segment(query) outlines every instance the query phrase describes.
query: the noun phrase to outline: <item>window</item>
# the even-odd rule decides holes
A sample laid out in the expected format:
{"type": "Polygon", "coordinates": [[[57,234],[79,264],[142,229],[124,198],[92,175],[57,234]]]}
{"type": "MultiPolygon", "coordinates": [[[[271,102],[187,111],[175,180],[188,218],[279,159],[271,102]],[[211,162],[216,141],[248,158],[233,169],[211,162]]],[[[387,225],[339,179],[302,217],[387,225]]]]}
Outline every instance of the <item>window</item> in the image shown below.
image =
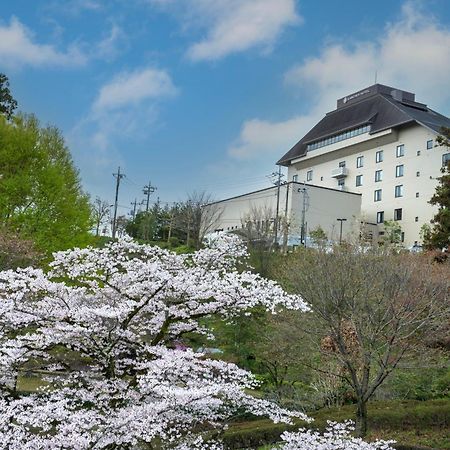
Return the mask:
{"type": "Polygon", "coordinates": [[[298,174],[294,175],[293,174],[292,181],[294,182],[298,182],[298,174]]]}
{"type": "Polygon", "coordinates": [[[380,189],[374,191],[374,200],[375,202],[380,201],[381,201],[382,197],[382,190],[380,189]]]}
{"type": "Polygon", "coordinates": [[[404,144],[400,144],[402,145],[398,145],[396,149],[396,157],[400,157],[404,156],[405,152],[404,144]]]}
{"type": "Polygon", "coordinates": [[[323,181],[323,176],[322,177],[321,175],[320,180],[323,181]]]}
{"type": "Polygon", "coordinates": [[[415,222],[418,222],[419,221],[419,217],[417,215],[415,218],[415,222]]]}
{"type": "Polygon", "coordinates": [[[398,185],[396,186],[395,187],[395,196],[396,198],[401,197],[403,197],[403,185],[398,185]]]}
{"type": "Polygon", "coordinates": [[[380,211],[378,212],[377,213],[377,221],[378,225],[380,223],[384,223],[384,211],[380,211]]]}
{"type": "Polygon", "coordinates": [[[403,177],[404,173],[404,165],[397,165],[396,168],[396,177],[403,177]]]}
{"type": "Polygon", "coordinates": [[[383,150],[380,150],[376,152],[376,163],[384,162],[383,161],[383,150]]]}
{"type": "Polygon", "coordinates": [[[395,221],[399,221],[402,220],[402,208],[397,208],[399,209],[394,209],[394,219],[395,221]]]}
{"type": "Polygon", "coordinates": [[[405,240],[405,232],[401,232],[401,242],[404,242],[405,240]]]}
{"type": "Polygon", "coordinates": [[[339,167],[341,168],[346,167],[346,163],[345,161],[341,161],[340,163],[339,161],[339,167]]]}
{"type": "Polygon", "coordinates": [[[356,178],[356,184],[357,188],[358,186],[362,186],[363,179],[363,175],[357,175],[356,178]]]}
{"type": "Polygon", "coordinates": [[[379,182],[382,181],[383,177],[383,172],[382,170],[379,170],[375,171],[375,182],[379,182]]]}
{"type": "Polygon", "coordinates": [[[420,175],[420,171],[417,171],[416,173],[416,177],[419,177],[420,175]]]}
{"type": "Polygon", "coordinates": [[[426,146],[427,150],[429,150],[433,148],[433,140],[427,140],[426,146]]]}
{"type": "Polygon", "coordinates": [[[356,167],[359,168],[363,167],[364,161],[364,157],[362,156],[358,156],[360,157],[357,157],[356,163],[356,167]]]}
{"type": "Polygon", "coordinates": [[[421,152],[419,149],[417,152],[417,156],[420,156],[421,152]]]}
{"type": "Polygon", "coordinates": [[[309,151],[339,142],[353,137],[362,134],[370,132],[372,126],[368,125],[365,125],[340,133],[336,135],[325,138],[318,141],[307,144],[307,151],[309,151]]]}
{"type": "Polygon", "coordinates": [[[447,166],[448,163],[449,165],[450,159],[450,153],[445,153],[447,154],[443,154],[442,159],[442,165],[443,167],[447,166]]]}
{"type": "Polygon", "coordinates": [[[343,178],[339,178],[338,181],[338,186],[342,187],[345,186],[345,179],[343,178]]]}
{"type": "Polygon", "coordinates": [[[416,198],[419,198],[419,192],[416,192],[416,198]]]}
{"type": "Polygon", "coordinates": [[[307,175],[306,180],[308,181],[312,181],[313,176],[313,172],[314,171],[310,170],[308,172],[307,170],[307,175]]]}

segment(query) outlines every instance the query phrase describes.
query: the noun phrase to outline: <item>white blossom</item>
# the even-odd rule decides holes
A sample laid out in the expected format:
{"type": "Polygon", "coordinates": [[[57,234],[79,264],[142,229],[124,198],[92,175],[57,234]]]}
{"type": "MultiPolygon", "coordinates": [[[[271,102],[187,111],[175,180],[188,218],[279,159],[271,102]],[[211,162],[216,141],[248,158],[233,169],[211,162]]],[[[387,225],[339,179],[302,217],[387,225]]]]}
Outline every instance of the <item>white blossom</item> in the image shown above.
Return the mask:
{"type": "Polygon", "coordinates": [[[354,429],[352,421],[347,421],[340,423],[329,421],[326,431],[322,434],[316,431],[301,429],[297,432],[285,432],[280,436],[284,441],[282,445],[275,448],[273,450],[370,450],[394,450],[390,445],[396,441],[383,441],[379,440],[370,443],[366,442],[359,438],[355,438],[350,434],[354,429]]]}
{"type": "Polygon", "coordinates": [[[0,447],[11,449],[99,449],[114,445],[120,448],[136,448],[143,443],[156,442],[167,448],[220,448],[220,443],[208,440],[213,430],[220,431],[226,419],[241,410],[290,423],[294,417],[311,420],[302,413],[288,411],[249,394],[257,385],[252,375],[232,364],[210,359],[188,348],[180,349],[174,344],[187,332],[207,333],[198,321],[213,314],[227,318],[260,305],[273,313],[280,307],[307,311],[308,307],[300,297],[287,294],[274,282],[247,271],[237,271],[238,263],[247,256],[244,246],[234,237],[221,236],[212,246],[190,255],[180,255],[155,247],[140,245],[126,238],[101,248],[77,249],[56,253],[48,272],[31,268],[0,272],[0,447]],[[17,380],[29,373],[48,382],[49,386],[27,395],[17,390],[17,380]]]}

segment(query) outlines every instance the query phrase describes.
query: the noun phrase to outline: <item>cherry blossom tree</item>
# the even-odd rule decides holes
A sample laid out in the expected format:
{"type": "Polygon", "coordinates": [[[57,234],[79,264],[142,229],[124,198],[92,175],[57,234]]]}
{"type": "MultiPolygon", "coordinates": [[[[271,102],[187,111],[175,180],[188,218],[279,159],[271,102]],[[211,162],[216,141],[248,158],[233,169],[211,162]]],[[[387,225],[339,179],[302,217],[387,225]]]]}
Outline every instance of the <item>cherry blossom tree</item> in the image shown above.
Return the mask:
{"type": "Polygon", "coordinates": [[[247,271],[238,271],[237,266],[246,255],[246,250],[236,237],[222,236],[210,247],[189,255],[180,255],[155,247],[140,245],[128,239],[118,240],[101,249],[87,248],[56,253],[48,272],[32,268],[0,272],[0,446],[10,449],[74,448],[78,449],[197,448],[219,448],[218,439],[226,421],[236,413],[245,411],[290,423],[294,417],[311,420],[302,413],[288,411],[250,394],[257,385],[251,374],[232,364],[210,359],[192,349],[176,345],[186,333],[211,333],[201,325],[201,319],[214,315],[228,318],[257,306],[262,306],[275,313],[279,307],[305,311],[309,308],[299,296],[289,295],[274,282],[247,271]],[[47,385],[27,395],[17,387],[24,374],[36,374],[47,385]]]}

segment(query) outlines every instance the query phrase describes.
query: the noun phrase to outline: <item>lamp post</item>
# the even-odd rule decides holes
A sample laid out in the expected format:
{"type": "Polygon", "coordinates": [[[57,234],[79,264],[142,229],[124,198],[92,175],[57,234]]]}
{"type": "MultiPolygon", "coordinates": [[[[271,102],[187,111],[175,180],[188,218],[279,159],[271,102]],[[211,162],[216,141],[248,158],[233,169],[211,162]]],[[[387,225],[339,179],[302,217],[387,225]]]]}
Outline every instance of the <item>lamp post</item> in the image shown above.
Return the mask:
{"type": "Polygon", "coordinates": [[[340,222],[340,232],[339,243],[341,246],[342,240],[343,223],[344,222],[348,220],[345,218],[337,218],[336,220],[340,222]]]}

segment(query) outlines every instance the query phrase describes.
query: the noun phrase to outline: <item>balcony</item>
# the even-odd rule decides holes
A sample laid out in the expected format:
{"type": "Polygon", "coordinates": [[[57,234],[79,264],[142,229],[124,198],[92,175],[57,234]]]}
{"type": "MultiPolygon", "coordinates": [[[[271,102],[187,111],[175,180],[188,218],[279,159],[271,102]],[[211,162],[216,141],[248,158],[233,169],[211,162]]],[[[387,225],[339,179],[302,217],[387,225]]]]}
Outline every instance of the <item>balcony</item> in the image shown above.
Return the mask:
{"type": "Polygon", "coordinates": [[[334,178],[343,178],[348,176],[349,172],[348,168],[344,167],[339,167],[337,168],[332,170],[331,177],[334,178]]]}

